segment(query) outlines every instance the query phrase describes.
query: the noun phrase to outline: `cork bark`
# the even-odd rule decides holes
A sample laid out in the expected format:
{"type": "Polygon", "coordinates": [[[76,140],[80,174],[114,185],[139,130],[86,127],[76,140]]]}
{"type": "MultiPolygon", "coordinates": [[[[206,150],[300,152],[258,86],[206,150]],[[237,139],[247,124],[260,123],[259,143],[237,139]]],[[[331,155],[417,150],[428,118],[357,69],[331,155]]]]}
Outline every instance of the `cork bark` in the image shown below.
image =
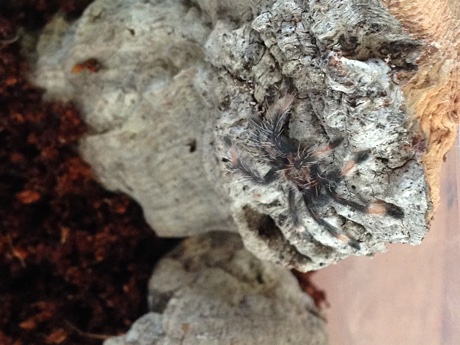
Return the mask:
{"type": "Polygon", "coordinates": [[[460,3],[454,0],[432,1],[417,0],[413,1],[389,1],[382,2],[410,35],[423,43],[418,61],[418,71],[402,88],[407,104],[412,110],[423,132],[426,143],[427,150],[423,158],[423,164],[426,171],[426,176],[430,189],[430,196],[435,210],[439,204],[440,192],[440,175],[446,153],[451,149],[458,134],[458,120],[459,104],[458,99],[460,74],[459,69],[460,31],[459,23],[460,15],[460,3]]]}
{"type": "Polygon", "coordinates": [[[261,261],[245,249],[238,235],[220,232],[201,235],[186,240],[176,249],[160,261],[154,271],[149,284],[149,312],[137,321],[126,335],[112,338],[104,342],[105,345],[161,345],[186,344],[229,345],[233,344],[270,345],[286,344],[297,345],[328,345],[324,317],[308,295],[301,291],[293,275],[279,266],[261,261]]]}
{"type": "Polygon", "coordinates": [[[419,244],[427,231],[432,212],[431,200],[438,202],[439,163],[455,136],[455,57],[445,59],[456,50],[448,44],[454,39],[455,12],[441,6],[441,10],[453,17],[445,26],[435,28],[410,16],[423,16],[402,2],[357,1],[198,1],[184,2],[176,0],[144,2],[97,0],[75,24],[56,19],[42,35],[38,48],[39,57],[33,79],[46,88],[48,97],[74,100],[79,104],[92,131],[81,143],[81,151],[107,188],[127,192],[142,205],[146,219],[161,236],[185,236],[214,230],[239,231],[247,248],[260,258],[303,270],[317,269],[352,255],[369,255],[384,250],[387,242],[419,244]],[[299,200],[297,207],[305,231],[298,233],[289,218],[286,185],[281,180],[268,186],[257,186],[227,168],[232,153],[227,143],[231,141],[248,164],[262,174],[269,168],[246,147],[252,120],[262,116],[267,108],[289,92],[295,94],[288,130],[291,137],[311,147],[319,147],[337,136],[345,139],[324,164],[324,168],[340,167],[357,151],[370,149],[372,158],[358,167],[358,172],[338,187],[339,194],[357,202],[370,203],[380,199],[404,209],[405,219],[397,220],[387,216],[367,215],[332,202],[322,207],[319,215],[363,243],[359,251],[336,239],[310,218],[299,200]],[[96,59],[102,68],[95,72],[85,70],[75,73],[75,67],[90,59],[96,59]],[[428,30],[445,32],[429,39],[428,30]]]}

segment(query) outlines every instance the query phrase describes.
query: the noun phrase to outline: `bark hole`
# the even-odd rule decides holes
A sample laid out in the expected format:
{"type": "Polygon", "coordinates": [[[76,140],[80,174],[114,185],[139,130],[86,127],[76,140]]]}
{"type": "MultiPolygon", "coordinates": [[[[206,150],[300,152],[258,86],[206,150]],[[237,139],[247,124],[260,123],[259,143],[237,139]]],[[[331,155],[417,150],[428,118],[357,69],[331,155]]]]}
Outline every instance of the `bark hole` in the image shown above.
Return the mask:
{"type": "Polygon", "coordinates": [[[245,217],[249,228],[255,231],[259,237],[265,240],[282,240],[283,238],[282,232],[276,224],[273,218],[266,214],[261,213],[254,209],[246,205],[244,208],[245,217]]]}

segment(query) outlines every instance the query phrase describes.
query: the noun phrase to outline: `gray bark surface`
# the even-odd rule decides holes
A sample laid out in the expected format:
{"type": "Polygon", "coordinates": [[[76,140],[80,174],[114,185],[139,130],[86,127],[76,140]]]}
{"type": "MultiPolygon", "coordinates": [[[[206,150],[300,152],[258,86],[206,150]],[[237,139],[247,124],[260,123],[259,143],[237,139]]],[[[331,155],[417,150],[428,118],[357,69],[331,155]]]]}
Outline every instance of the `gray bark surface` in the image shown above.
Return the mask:
{"type": "Polygon", "coordinates": [[[152,275],[149,285],[149,298],[150,312],[138,320],[127,334],[107,340],[103,345],[230,345],[234,344],[269,345],[326,345],[325,321],[309,296],[301,291],[293,275],[281,267],[260,260],[245,249],[238,235],[222,232],[216,232],[190,238],[159,262],[152,275]]]}
{"type": "Polygon", "coordinates": [[[70,26],[57,18],[42,35],[38,48],[39,58],[34,76],[35,81],[46,88],[49,98],[74,99],[80,106],[92,132],[81,142],[81,151],[103,183],[109,188],[130,194],[142,205],[146,219],[160,236],[185,236],[215,230],[238,231],[248,249],[258,257],[306,271],[323,267],[351,255],[369,255],[384,250],[387,242],[419,244],[428,230],[426,218],[430,208],[420,152],[411,144],[418,132],[393,74],[395,70],[414,70],[419,44],[404,33],[401,27],[376,0],[320,1],[178,1],[98,0],[89,7],[80,20],[70,26]],[[251,120],[263,114],[264,109],[289,92],[296,94],[289,126],[290,136],[311,147],[319,147],[332,138],[343,137],[345,141],[324,164],[324,169],[339,168],[356,151],[370,149],[373,157],[358,167],[358,173],[339,185],[338,194],[355,201],[366,203],[379,199],[399,206],[406,212],[403,220],[397,220],[389,217],[363,214],[332,202],[321,208],[320,215],[363,243],[359,251],[334,238],[310,218],[299,201],[297,206],[305,231],[297,232],[288,216],[287,183],[279,181],[267,186],[257,186],[228,170],[229,149],[226,138],[231,140],[246,163],[262,174],[269,169],[246,147],[251,120]],[[73,65],[95,57],[103,67],[96,73],[71,73],[73,65]]]}

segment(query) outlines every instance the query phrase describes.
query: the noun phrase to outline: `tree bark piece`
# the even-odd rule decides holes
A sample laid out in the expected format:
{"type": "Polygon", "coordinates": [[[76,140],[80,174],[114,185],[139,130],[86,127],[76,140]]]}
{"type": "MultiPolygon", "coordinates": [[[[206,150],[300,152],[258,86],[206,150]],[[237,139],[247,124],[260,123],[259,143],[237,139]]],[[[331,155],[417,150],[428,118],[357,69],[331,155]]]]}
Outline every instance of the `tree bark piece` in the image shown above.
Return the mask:
{"type": "Polygon", "coordinates": [[[403,96],[398,77],[413,76],[422,43],[407,35],[400,24],[376,1],[264,1],[256,3],[243,1],[199,1],[187,3],[172,0],[150,2],[97,0],[67,31],[55,21],[41,40],[35,80],[47,88],[49,97],[76,99],[93,131],[81,144],[81,151],[106,186],[130,194],[143,206],[146,218],[158,234],[164,236],[184,236],[212,230],[238,231],[247,247],[257,256],[305,271],[322,267],[351,255],[369,255],[384,250],[387,242],[419,244],[427,230],[431,206],[422,163],[423,147],[414,143],[424,136],[403,96]],[[339,185],[337,193],[356,202],[369,203],[380,199],[404,209],[405,219],[363,214],[333,202],[322,207],[319,215],[362,242],[361,249],[357,250],[338,240],[311,219],[301,204],[297,205],[305,231],[298,233],[289,218],[286,182],[278,181],[268,186],[258,186],[227,170],[232,151],[226,143],[230,140],[248,164],[262,174],[269,169],[245,147],[253,119],[261,116],[268,107],[289,92],[296,94],[288,127],[290,136],[307,145],[318,147],[337,137],[344,137],[344,142],[324,165],[324,169],[339,168],[356,152],[370,148],[372,158],[359,166],[358,173],[339,185]],[[71,73],[76,65],[91,58],[96,59],[102,67],[96,72],[71,73]]]}
{"type": "Polygon", "coordinates": [[[258,259],[245,249],[238,235],[220,232],[202,235],[185,240],[181,245],[160,261],[154,271],[149,284],[149,295],[150,313],[145,315],[137,321],[126,335],[105,341],[104,345],[128,345],[204,344],[211,345],[250,344],[277,345],[281,344],[318,345],[327,344],[327,338],[325,334],[325,323],[310,297],[301,291],[293,275],[288,271],[280,267],[258,259]]]}
{"type": "Polygon", "coordinates": [[[236,230],[225,202],[214,191],[216,170],[214,154],[210,155],[208,141],[211,134],[206,131],[210,116],[205,104],[193,84],[204,64],[202,46],[209,31],[196,8],[186,6],[180,1],[141,2],[136,0],[124,1],[99,0],[94,2],[77,22],[71,25],[67,24],[58,16],[44,32],[38,46],[39,58],[36,82],[46,87],[49,97],[77,101],[92,132],[81,143],[81,152],[107,188],[122,191],[130,195],[142,205],[146,219],[160,236],[179,237],[212,230],[236,230]],[[95,73],[83,70],[79,73],[72,73],[77,65],[96,58],[101,68],[95,73]],[[203,151],[208,152],[208,162],[203,162],[203,151]],[[202,164],[211,167],[206,171],[202,164]]]}
{"type": "Polygon", "coordinates": [[[402,88],[407,103],[419,123],[427,142],[428,149],[423,159],[426,174],[430,189],[430,196],[435,209],[439,204],[440,182],[441,169],[446,155],[453,145],[458,133],[458,120],[459,104],[458,100],[460,73],[459,59],[460,43],[460,31],[459,27],[460,13],[460,2],[452,0],[425,1],[421,0],[409,1],[411,0],[395,1],[387,0],[382,2],[388,9],[401,23],[411,36],[424,42],[418,62],[419,72],[402,88]]]}

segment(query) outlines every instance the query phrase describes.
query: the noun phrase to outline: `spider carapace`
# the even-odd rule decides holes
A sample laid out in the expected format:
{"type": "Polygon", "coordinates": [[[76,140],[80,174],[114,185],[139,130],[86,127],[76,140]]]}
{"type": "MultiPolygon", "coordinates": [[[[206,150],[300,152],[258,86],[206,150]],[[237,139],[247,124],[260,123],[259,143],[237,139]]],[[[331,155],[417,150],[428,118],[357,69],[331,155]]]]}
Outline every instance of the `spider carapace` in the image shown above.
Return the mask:
{"type": "Polygon", "coordinates": [[[388,216],[399,219],[403,218],[404,214],[401,208],[395,205],[379,200],[366,204],[359,203],[340,196],[336,191],[337,185],[353,172],[356,166],[368,159],[370,154],[369,150],[359,151],[339,169],[324,169],[324,157],[343,142],[341,138],[330,141],[326,146],[319,148],[306,148],[294,139],[287,137],[285,128],[291,105],[295,97],[290,94],[278,100],[267,112],[260,121],[253,121],[250,126],[249,147],[255,158],[264,161],[270,168],[268,172],[262,176],[240,159],[235,147],[231,144],[231,158],[230,167],[233,171],[237,171],[254,183],[261,185],[267,185],[277,180],[281,180],[287,183],[289,214],[296,229],[304,229],[301,223],[296,204],[296,199],[300,196],[310,217],[319,225],[325,228],[328,232],[332,236],[356,249],[360,249],[360,242],[320,217],[317,210],[318,206],[329,200],[336,202],[364,213],[388,216]]]}

